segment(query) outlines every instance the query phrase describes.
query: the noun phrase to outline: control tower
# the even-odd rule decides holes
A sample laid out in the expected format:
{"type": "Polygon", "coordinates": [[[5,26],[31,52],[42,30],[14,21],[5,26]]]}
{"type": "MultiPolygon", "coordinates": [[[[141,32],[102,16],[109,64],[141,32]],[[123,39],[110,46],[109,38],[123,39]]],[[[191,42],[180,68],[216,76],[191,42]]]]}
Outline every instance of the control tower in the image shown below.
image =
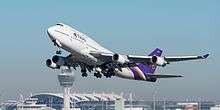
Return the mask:
{"type": "Polygon", "coordinates": [[[69,93],[70,95],[70,89],[73,84],[75,77],[73,73],[72,74],[71,70],[63,70],[62,69],[61,74],[58,75],[58,80],[60,84],[61,87],[63,87],[63,93],[64,101],[63,110],[70,110],[70,98],[69,93]]]}

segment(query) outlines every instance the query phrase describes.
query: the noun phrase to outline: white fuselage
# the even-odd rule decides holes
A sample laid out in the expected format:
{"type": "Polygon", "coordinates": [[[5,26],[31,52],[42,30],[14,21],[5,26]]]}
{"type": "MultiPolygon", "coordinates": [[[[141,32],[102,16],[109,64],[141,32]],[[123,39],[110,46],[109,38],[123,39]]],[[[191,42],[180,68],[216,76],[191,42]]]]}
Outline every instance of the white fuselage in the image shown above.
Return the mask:
{"type": "MultiPolygon", "coordinates": [[[[74,57],[76,59],[80,62],[82,62],[88,65],[94,66],[103,64],[104,62],[101,60],[91,55],[90,53],[108,53],[112,54],[114,53],[109,50],[108,50],[100,45],[92,39],[86,35],[67,25],[63,24],[59,24],[48,28],[48,30],[47,31],[49,36],[52,41],[55,41],[58,46],[63,49],[71,53],[74,57]]],[[[118,69],[114,70],[117,76],[128,79],[135,79],[134,73],[132,73],[131,69],[127,67],[123,68],[122,67],[120,72],[118,69]]],[[[143,74],[139,69],[134,67],[133,69],[135,70],[138,75],[139,73],[140,79],[138,80],[146,80],[146,78],[143,74]]]]}

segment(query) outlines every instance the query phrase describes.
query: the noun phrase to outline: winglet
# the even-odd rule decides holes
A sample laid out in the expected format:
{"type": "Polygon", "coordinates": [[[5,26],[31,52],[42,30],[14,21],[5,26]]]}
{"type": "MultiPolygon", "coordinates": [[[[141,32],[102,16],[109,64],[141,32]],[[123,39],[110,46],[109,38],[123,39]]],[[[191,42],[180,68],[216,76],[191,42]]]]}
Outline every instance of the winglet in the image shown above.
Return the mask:
{"type": "Polygon", "coordinates": [[[206,59],[210,54],[206,54],[202,56],[202,59],[206,59]]]}

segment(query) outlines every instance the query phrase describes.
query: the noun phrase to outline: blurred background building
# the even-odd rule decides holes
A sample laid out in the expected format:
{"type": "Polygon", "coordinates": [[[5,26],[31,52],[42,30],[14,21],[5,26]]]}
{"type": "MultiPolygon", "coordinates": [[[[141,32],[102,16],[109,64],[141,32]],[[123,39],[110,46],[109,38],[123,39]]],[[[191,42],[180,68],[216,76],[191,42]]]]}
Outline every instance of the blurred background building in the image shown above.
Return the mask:
{"type": "MultiPolygon", "coordinates": [[[[157,100],[153,101],[139,100],[133,100],[132,97],[126,98],[125,98],[120,95],[114,94],[115,93],[108,94],[110,93],[94,93],[90,94],[84,93],[83,94],[79,93],[71,93],[70,96],[70,102],[71,110],[219,110],[220,106],[215,104],[215,102],[203,102],[205,101],[200,102],[178,101],[173,101],[157,100]]],[[[33,95],[22,101],[23,100],[15,101],[10,100],[1,102],[1,109],[4,110],[52,110],[56,109],[57,110],[61,110],[63,107],[63,97],[62,93],[39,93],[33,95]]]]}

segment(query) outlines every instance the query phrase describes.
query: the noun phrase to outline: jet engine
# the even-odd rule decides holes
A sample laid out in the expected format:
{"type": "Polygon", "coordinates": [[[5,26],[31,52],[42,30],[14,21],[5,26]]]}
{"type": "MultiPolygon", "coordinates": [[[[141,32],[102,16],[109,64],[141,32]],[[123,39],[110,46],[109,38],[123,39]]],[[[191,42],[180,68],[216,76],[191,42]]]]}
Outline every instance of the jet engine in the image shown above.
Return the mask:
{"type": "Polygon", "coordinates": [[[127,58],[127,56],[122,55],[118,54],[114,54],[112,57],[112,60],[118,63],[123,64],[129,61],[127,58]]]}
{"type": "Polygon", "coordinates": [[[151,61],[153,63],[159,66],[166,66],[167,63],[168,65],[167,61],[163,58],[165,57],[152,56],[151,61]]]}
{"type": "Polygon", "coordinates": [[[55,56],[52,57],[52,61],[51,59],[47,59],[46,61],[46,65],[51,68],[54,69],[58,69],[62,66],[67,66],[67,58],[65,57],[55,55],[55,56]]]}
{"type": "Polygon", "coordinates": [[[55,56],[52,57],[52,62],[53,62],[58,65],[61,66],[67,66],[67,58],[65,57],[55,55],[55,56]]]}
{"type": "Polygon", "coordinates": [[[50,68],[55,69],[59,69],[61,67],[59,66],[50,59],[47,59],[46,61],[46,65],[50,68]]]}

